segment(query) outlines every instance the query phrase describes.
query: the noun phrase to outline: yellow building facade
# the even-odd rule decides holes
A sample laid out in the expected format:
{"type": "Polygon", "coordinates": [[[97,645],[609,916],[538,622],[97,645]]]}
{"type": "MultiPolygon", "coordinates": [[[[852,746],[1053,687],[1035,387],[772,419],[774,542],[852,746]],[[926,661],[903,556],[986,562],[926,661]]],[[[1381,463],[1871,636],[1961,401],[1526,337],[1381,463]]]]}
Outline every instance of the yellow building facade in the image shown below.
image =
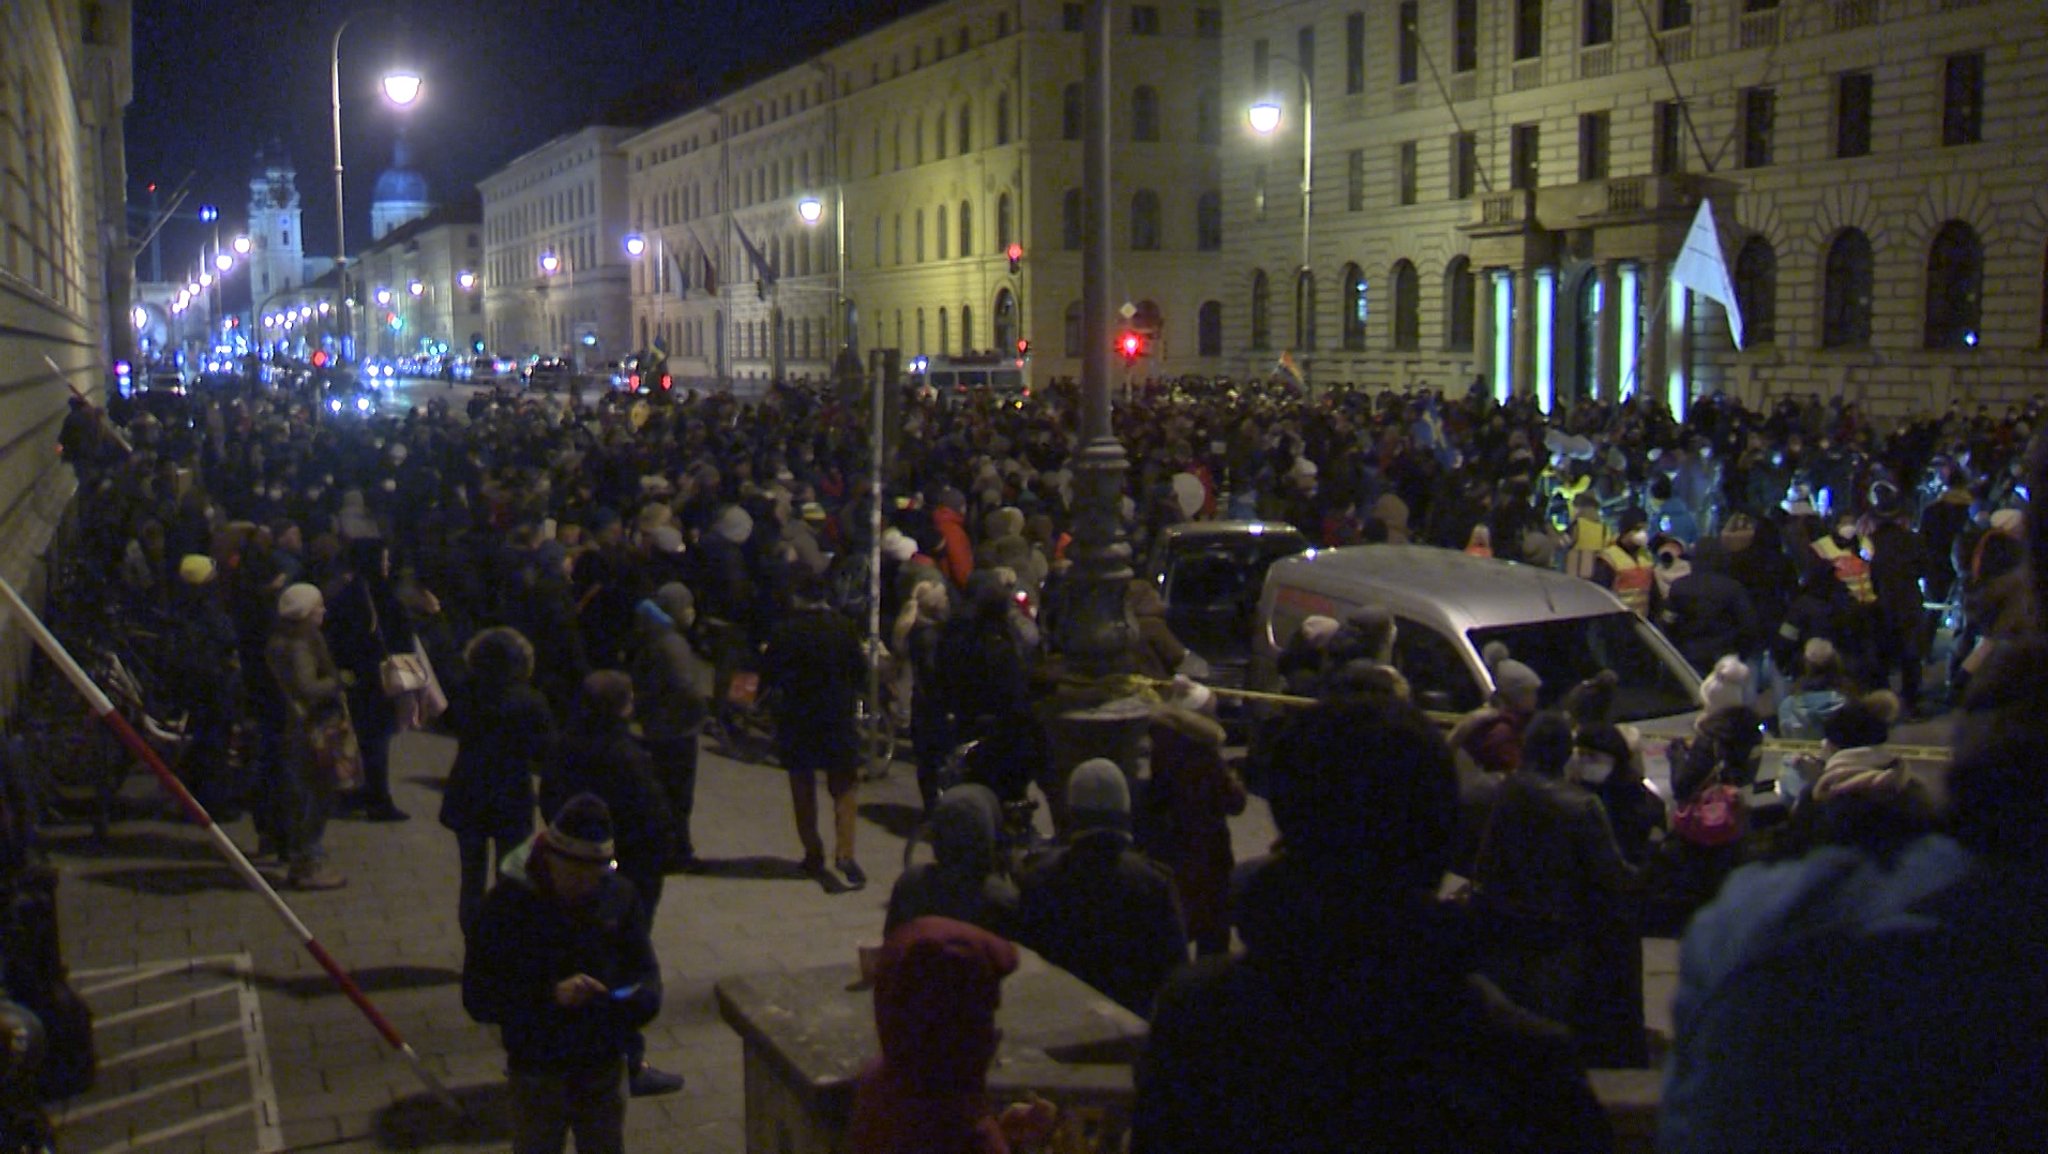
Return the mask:
{"type": "Polygon", "coordinates": [[[519,157],[477,184],[482,197],[484,336],[492,353],[570,357],[586,369],[630,354],[626,258],[622,248],[627,190],[622,142],[632,131],[612,126],[592,126],[561,136],[519,157]]]}

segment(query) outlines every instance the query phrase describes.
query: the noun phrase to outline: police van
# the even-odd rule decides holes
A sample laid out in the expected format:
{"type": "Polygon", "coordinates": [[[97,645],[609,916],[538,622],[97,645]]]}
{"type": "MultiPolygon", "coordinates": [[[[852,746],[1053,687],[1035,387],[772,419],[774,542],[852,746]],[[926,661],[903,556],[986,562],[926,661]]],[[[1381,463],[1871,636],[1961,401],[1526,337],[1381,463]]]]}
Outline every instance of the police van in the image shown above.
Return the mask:
{"type": "Polygon", "coordinates": [[[1014,403],[1030,395],[1028,357],[991,353],[965,353],[959,356],[917,357],[910,362],[909,377],[919,396],[952,406],[970,403],[977,395],[987,395],[999,403],[1014,403]]]}

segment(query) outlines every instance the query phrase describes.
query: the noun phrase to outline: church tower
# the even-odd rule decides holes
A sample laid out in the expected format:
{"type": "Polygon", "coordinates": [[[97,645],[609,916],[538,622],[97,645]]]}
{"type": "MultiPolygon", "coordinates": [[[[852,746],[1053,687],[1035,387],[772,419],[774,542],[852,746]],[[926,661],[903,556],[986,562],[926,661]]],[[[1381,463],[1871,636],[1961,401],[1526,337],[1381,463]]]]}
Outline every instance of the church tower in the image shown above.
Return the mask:
{"type": "Polygon", "coordinates": [[[393,164],[380,175],[374,187],[371,208],[371,239],[379,240],[398,227],[427,215],[432,209],[427,181],[423,174],[411,167],[409,147],[402,128],[394,144],[393,164]]]}
{"type": "Polygon", "coordinates": [[[303,283],[305,266],[301,203],[291,160],[282,143],[274,139],[256,157],[255,172],[250,181],[249,231],[252,247],[250,258],[250,289],[255,302],[303,283]]]}

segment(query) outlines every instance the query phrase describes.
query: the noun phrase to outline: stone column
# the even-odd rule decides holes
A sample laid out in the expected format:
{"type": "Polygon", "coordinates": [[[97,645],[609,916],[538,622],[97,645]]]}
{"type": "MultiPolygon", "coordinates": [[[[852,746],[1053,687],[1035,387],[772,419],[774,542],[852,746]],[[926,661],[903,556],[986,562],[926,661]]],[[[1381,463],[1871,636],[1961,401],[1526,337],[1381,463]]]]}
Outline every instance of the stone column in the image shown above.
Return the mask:
{"type": "Polygon", "coordinates": [[[1612,261],[1601,263],[1598,268],[1601,302],[1597,325],[1596,356],[1599,395],[1603,400],[1619,400],[1619,354],[1621,297],[1618,265],[1612,261]]]}
{"type": "Polygon", "coordinates": [[[1650,260],[1642,263],[1641,307],[1647,311],[1641,328],[1646,337],[1639,361],[1639,387],[1652,390],[1661,396],[1668,386],[1669,332],[1668,328],[1669,294],[1673,289],[1669,281],[1668,266],[1663,260],[1650,260]]]}
{"type": "Polygon", "coordinates": [[[1486,378],[1490,393],[1499,388],[1494,357],[1495,331],[1493,301],[1493,286],[1498,270],[1489,268],[1478,270],[1473,278],[1474,356],[1474,372],[1486,378]]]}
{"type": "Polygon", "coordinates": [[[1534,387],[1534,365],[1536,310],[1535,267],[1528,266],[1513,271],[1511,283],[1510,313],[1513,333],[1510,355],[1513,377],[1513,398],[1532,395],[1534,387]]]}

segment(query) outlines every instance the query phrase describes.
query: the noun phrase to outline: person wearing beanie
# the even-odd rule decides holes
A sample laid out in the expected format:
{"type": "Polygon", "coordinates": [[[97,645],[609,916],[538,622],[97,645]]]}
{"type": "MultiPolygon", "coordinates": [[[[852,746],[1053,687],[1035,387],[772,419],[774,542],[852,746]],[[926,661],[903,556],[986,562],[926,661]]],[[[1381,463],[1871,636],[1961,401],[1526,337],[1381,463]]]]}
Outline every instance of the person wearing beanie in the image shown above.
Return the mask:
{"type": "Polygon", "coordinates": [[[780,763],[787,770],[795,827],[804,853],[799,867],[832,894],[864,888],[867,878],[855,855],[861,750],[856,715],[869,672],[861,638],[850,619],[827,605],[823,579],[806,573],[797,575],[791,591],[791,612],[775,625],[763,656],[762,687],[779,695],[775,737],[780,763]],[[827,866],[818,826],[817,779],[822,773],[833,807],[835,877],[827,866]]]}
{"type": "Polygon", "coordinates": [[[627,650],[627,667],[635,692],[635,713],[644,745],[673,818],[667,865],[693,873],[700,868],[690,829],[698,767],[699,737],[710,714],[705,692],[716,680],[712,666],[696,652],[683,631],[694,612],[686,586],[671,583],[638,604],[627,650]]]}
{"type": "Polygon", "coordinates": [[[1544,712],[1532,718],[1525,731],[1520,769],[1502,781],[1471,874],[1493,927],[1482,968],[1519,1007],[1572,1027],[1587,1065],[1598,1068],[1646,1066],[1647,1052],[1641,1028],[1640,950],[1633,908],[1625,895],[1635,887],[1636,872],[1621,855],[1603,805],[1593,793],[1567,776],[1575,754],[1572,724],[1562,713],[1544,712]],[[1615,1024],[1636,1021],[1633,1037],[1615,1024]],[[1626,1002],[1632,991],[1636,1005],[1633,1014],[1626,1002]]]}
{"type": "Polygon", "coordinates": [[[631,882],[611,866],[616,849],[611,810],[596,795],[577,794],[560,805],[547,825],[504,859],[499,884],[490,891],[465,951],[462,979],[463,1007],[475,1021],[498,1026],[507,1061],[514,1151],[559,1153],[572,1133],[578,1151],[622,1152],[627,1046],[662,1009],[663,987],[644,908],[631,882]]]}
{"type": "Polygon", "coordinates": [[[1903,501],[1897,489],[1884,481],[1873,487],[1873,496],[1886,499],[1871,512],[1875,524],[1869,535],[1869,577],[1874,599],[1874,614],[1871,623],[1871,666],[1873,683],[1884,686],[1897,674],[1899,701],[1907,718],[1919,713],[1927,663],[1925,638],[1931,633],[1923,588],[1939,567],[1918,533],[1906,523],[1903,501]]]}
{"type": "Polygon", "coordinates": [[[1204,961],[1172,978],[1158,996],[1147,1044],[1135,1072],[1133,1151],[1350,1150],[1368,1147],[1409,1150],[1578,1150],[1610,1148],[1613,1138],[1565,1029],[1511,1007],[1494,985],[1473,972],[1464,918],[1435,896],[1452,858],[1459,801],[1453,757],[1438,729],[1412,705],[1379,695],[1328,702],[1296,713],[1279,738],[1269,799],[1283,847],[1251,876],[1236,906],[1244,954],[1204,961]]]}
{"type": "Polygon", "coordinates": [[[964,590],[976,566],[975,552],[966,525],[964,496],[956,489],[948,488],[941,491],[932,514],[932,523],[944,546],[937,555],[940,567],[954,588],[964,590]]]}
{"type": "Polygon", "coordinates": [[[987,1075],[1003,1036],[996,1024],[1003,979],[1019,967],[1018,949],[995,933],[949,917],[929,916],[906,922],[888,933],[874,976],[874,1017],[881,1053],[864,1065],[858,1076],[846,1143],[853,1154],[1007,1154],[1012,1148],[1033,1149],[1049,1137],[1056,1114],[1051,1104],[1039,1097],[992,1115],[986,1092],[987,1075]]]}
{"type": "Polygon", "coordinates": [[[1512,658],[1508,646],[1498,640],[1485,645],[1482,656],[1492,674],[1496,688],[1488,704],[1461,718],[1448,737],[1452,748],[1466,753],[1479,770],[1489,773],[1509,773],[1520,767],[1523,731],[1536,711],[1542,682],[1540,676],[1526,664],[1512,658]]]}
{"type": "Polygon", "coordinates": [[[1026,867],[1020,878],[1020,942],[1140,1016],[1149,1015],[1154,997],[1167,977],[1187,962],[1189,941],[1173,876],[1132,847],[1131,792],[1127,776],[1115,762],[1097,757],[1074,767],[1067,786],[1068,835],[1062,845],[1026,867]]]}
{"type": "Polygon", "coordinates": [[[946,789],[931,809],[928,824],[934,861],[917,863],[906,868],[890,891],[883,934],[893,934],[900,926],[924,917],[945,917],[972,924],[1005,939],[1016,935],[1019,893],[999,855],[998,826],[1002,819],[1001,802],[987,786],[969,782],[946,789]]]}
{"type": "Polygon", "coordinates": [[[459,859],[458,923],[466,937],[474,933],[495,866],[532,833],[535,813],[534,778],[549,768],[555,752],[556,726],[546,701],[531,684],[535,660],[533,647],[519,631],[503,626],[481,630],[463,650],[469,677],[455,687],[446,719],[458,743],[438,820],[456,836],[459,859]]]}
{"type": "Polygon", "coordinates": [[[1712,664],[1710,672],[1702,682],[1700,694],[1702,712],[1709,714],[1722,708],[1750,704],[1751,688],[1751,670],[1734,653],[1724,655],[1712,664]]]}
{"type": "Polygon", "coordinates": [[[279,778],[279,795],[273,803],[286,818],[278,825],[284,839],[279,852],[288,864],[287,884],[301,890],[327,890],[346,885],[345,877],[328,866],[323,836],[338,786],[331,771],[321,765],[314,749],[315,731],[332,723],[346,708],[343,682],[321,629],[326,609],[318,587],[295,583],[280,595],[277,620],[265,647],[265,663],[286,701],[285,773],[279,778]]]}

